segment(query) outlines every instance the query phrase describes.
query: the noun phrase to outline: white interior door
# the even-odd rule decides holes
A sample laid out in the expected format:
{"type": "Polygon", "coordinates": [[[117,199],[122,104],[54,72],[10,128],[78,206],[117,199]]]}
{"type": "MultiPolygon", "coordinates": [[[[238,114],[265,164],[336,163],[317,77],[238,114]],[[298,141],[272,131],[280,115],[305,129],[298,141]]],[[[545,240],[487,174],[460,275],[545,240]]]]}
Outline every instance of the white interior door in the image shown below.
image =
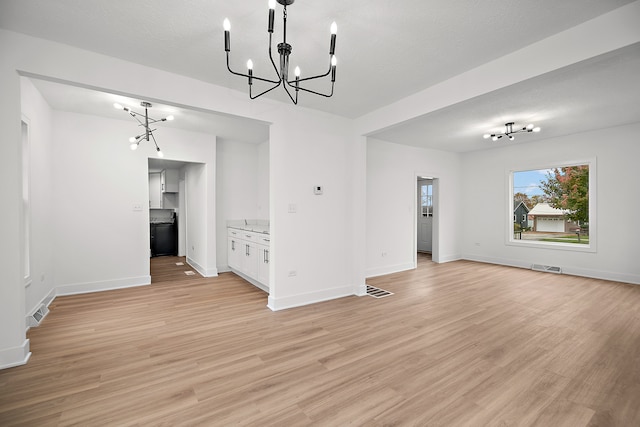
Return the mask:
{"type": "Polygon", "coordinates": [[[417,205],[418,209],[417,216],[417,250],[421,252],[432,252],[432,239],[433,217],[433,181],[431,180],[418,179],[417,184],[417,195],[418,201],[417,205]]]}

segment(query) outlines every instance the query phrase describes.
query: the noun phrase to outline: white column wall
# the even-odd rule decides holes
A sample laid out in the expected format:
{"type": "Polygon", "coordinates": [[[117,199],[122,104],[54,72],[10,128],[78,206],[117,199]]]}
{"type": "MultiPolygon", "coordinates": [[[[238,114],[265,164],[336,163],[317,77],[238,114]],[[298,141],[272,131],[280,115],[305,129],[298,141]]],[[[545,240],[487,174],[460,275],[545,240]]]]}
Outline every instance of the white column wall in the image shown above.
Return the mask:
{"type": "Polygon", "coordinates": [[[26,118],[29,125],[30,163],[30,176],[31,246],[30,266],[31,284],[26,288],[25,303],[26,315],[33,313],[52,293],[54,286],[53,261],[52,252],[53,247],[52,218],[53,187],[52,182],[52,113],[49,106],[28,78],[21,78],[21,93],[22,113],[26,118]]]}

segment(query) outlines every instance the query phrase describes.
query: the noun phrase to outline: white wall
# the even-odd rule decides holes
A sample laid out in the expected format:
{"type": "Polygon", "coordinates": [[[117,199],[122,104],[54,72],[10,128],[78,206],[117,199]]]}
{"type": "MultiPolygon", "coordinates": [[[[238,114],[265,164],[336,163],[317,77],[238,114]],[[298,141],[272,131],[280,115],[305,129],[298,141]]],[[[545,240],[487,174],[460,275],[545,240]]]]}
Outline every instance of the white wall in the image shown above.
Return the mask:
{"type": "Polygon", "coordinates": [[[25,307],[27,315],[33,313],[51,293],[53,289],[54,279],[52,250],[53,244],[52,223],[52,195],[53,191],[52,178],[52,132],[51,109],[29,79],[21,78],[21,84],[22,112],[28,121],[29,126],[30,148],[30,190],[31,228],[30,262],[31,284],[25,289],[25,307]]]}
{"type": "Polygon", "coordinates": [[[209,244],[206,231],[208,226],[207,203],[207,176],[209,171],[207,165],[201,164],[191,164],[184,167],[185,172],[186,230],[186,254],[187,262],[199,271],[199,273],[206,276],[213,275],[207,272],[207,257],[209,244]]]}
{"type": "Polygon", "coordinates": [[[443,262],[459,259],[461,255],[459,243],[460,233],[462,191],[460,177],[461,169],[459,155],[453,153],[422,149],[400,145],[369,138],[367,144],[366,253],[366,273],[367,277],[415,268],[416,254],[415,250],[416,218],[416,182],[418,174],[436,178],[438,191],[434,190],[434,204],[437,205],[434,220],[434,261],[443,262]]]}
{"type": "Polygon", "coordinates": [[[257,210],[257,219],[269,219],[269,172],[270,168],[269,161],[269,142],[267,141],[258,145],[258,158],[257,181],[257,187],[258,191],[257,198],[258,203],[257,210]]]}
{"type": "MultiPolygon", "coordinates": [[[[150,283],[149,268],[148,157],[156,154],[152,143],[142,143],[139,149],[133,152],[128,147],[127,138],[136,122],[58,111],[53,111],[53,127],[54,199],[49,214],[53,219],[55,280],[58,294],[71,293],[138,285],[150,283]],[[135,205],[141,206],[142,210],[135,210],[135,205]]],[[[215,136],[162,127],[155,133],[167,160],[215,162],[215,136]]],[[[207,244],[200,244],[198,261],[207,271],[207,244]]],[[[206,216],[197,228],[193,226],[192,231],[207,240],[206,216]]],[[[207,200],[201,200],[202,205],[206,207],[207,200]]],[[[207,215],[207,210],[202,208],[203,215],[207,215]]]]}
{"type": "Polygon", "coordinates": [[[219,140],[217,147],[216,172],[217,194],[216,208],[217,216],[217,233],[220,237],[217,241],[217,265],[219,271],[228,271],[227,258],[227,221],[246,219],[250,220],[259,219],[268,219],[268,210],[265,216],[259,216],[261,203],[266,196],[268,208],[268,186],[265,190],[260,184],[259,175],[264,176],[264,152],[261,157],[260,145],[227,140],[219,140]],[[259,191],[267,191],[261,195],[259,191]]]}
{"type": "Polygon", "coordinates": [[[351,267],[355,255],[352,251],[351,228],[363,219],[353,217],[351,173],[356,159],[350,121],[333,119],[330,115],[317,114],[311,115],[300,109],[290,110],[282,119],[276,119],[270,130],[270,189],[271,251],[271,279],[269,307],[275,310],[353,294],[355,290],[351,267]],[[324,186],[324,195],[314,195],[313,187],[318,185],[324,186]],[[295,213],[290,212],[290,208],[295,208],[295,213]]]}
{"type": "Polygon", "coordinates": [[[462,250],[464,258],[530,268],[532,263],[559,266],[567,273],[616,280],[640,284],[640,241],[635,230],[635,213],[640,210],[636,175],[637,161],[640,156],[640,145],[638,139],[640,123],[577,134],[531,143],[519,143],[492,150],[467,153],[462,156],[464,204],[478,209],[483,213],[473,215],[474,221],[463,221],[462,250]],[[592,219],[589,232],[596,237],[596,253],[581,252],[556,249],[519,247],[506,244],[507,214],[509,198],[507,177],[510,170],[528,170],[542,168],[550,163],[596,159],[596,167],[589,170],[596,175],[596,203],[595,212],[589,212],[592,219]]]}

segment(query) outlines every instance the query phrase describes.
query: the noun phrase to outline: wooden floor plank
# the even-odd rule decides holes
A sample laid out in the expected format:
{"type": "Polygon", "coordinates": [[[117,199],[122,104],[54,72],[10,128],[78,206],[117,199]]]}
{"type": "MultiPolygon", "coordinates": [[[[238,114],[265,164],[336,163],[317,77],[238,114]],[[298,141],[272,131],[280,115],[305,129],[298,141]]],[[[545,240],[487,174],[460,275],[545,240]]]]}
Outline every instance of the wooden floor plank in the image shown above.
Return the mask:
{"type": "Polygon", "coordinates": [[[578,426],[640,426],[640,286],[463,261],[435,265],[428,256],[420,254],[417,269],[370,279],[367,283],[394,293],[386,298],[349,297],[276,313],[266,308],[267,295],[230,272],[204,279],[179,257],[152,258],[151,286],[55,298],[42,325],[28,332],[33,355],[27,365],[0,371],[0,426],[133,425],[309,425],[578,426]]]}

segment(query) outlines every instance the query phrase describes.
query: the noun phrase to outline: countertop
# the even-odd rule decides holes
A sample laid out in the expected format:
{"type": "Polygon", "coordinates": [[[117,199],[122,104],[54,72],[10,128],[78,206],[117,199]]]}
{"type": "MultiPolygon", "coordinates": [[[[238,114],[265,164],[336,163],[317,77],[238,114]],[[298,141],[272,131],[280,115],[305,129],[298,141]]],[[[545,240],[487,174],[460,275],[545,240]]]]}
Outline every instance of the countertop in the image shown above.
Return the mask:
{"type": "Polygon", "coordinates": [[[265,234],[270,234],[270,229],[269,225],[249,224],[247,225],[238,225],[228,226],[228,228],[238,229],[239,230],[255,232],[265,234]]]}

